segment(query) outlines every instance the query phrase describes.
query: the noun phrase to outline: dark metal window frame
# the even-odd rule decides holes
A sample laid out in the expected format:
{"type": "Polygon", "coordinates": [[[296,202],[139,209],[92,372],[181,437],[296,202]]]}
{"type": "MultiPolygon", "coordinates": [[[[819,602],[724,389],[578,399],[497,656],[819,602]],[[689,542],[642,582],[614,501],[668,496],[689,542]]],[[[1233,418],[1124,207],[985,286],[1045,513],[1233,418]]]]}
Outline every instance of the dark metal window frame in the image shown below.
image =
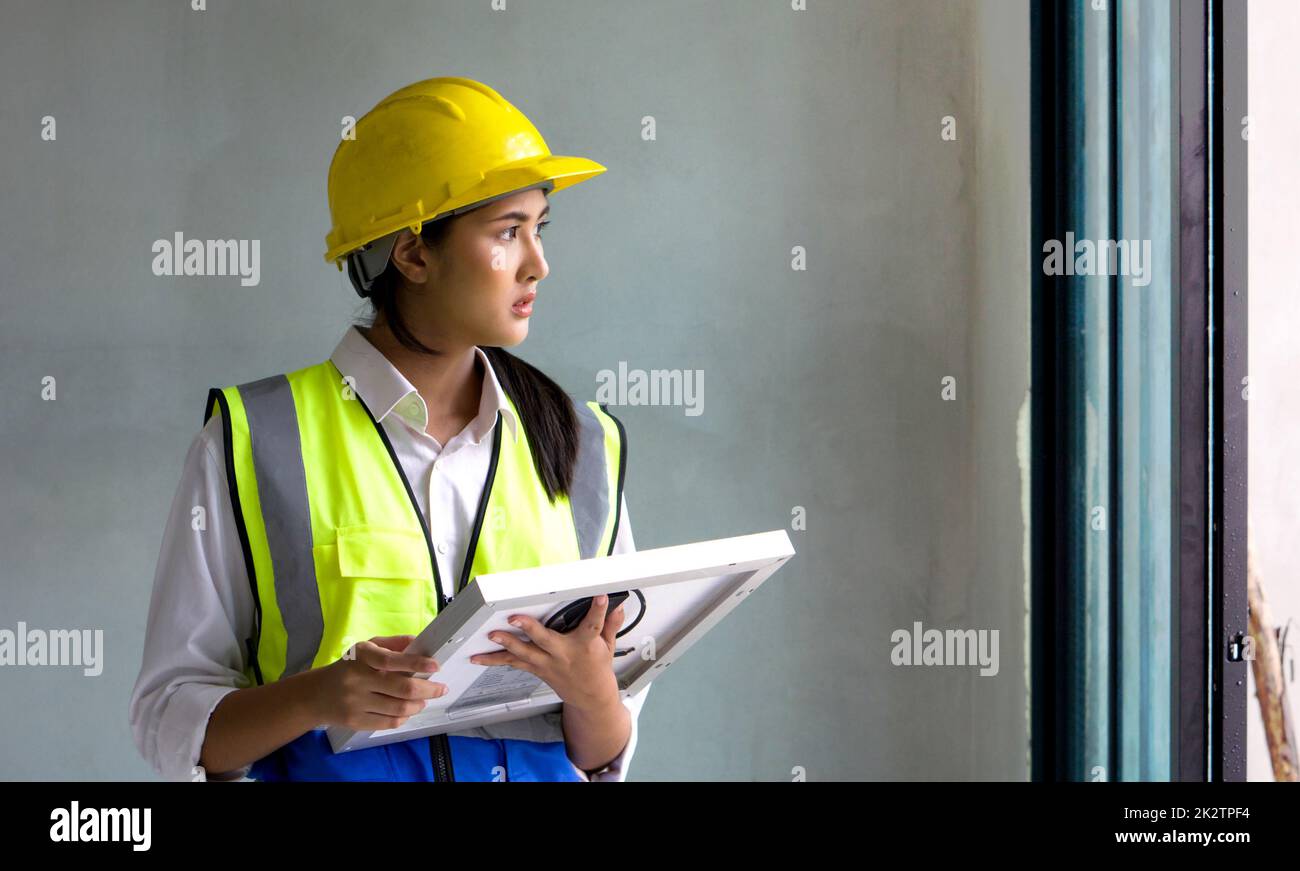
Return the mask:
{"type": "MultiPolygon", "coordinates": [[[[1244,0],[1173,0],[1173,93],[1177,114],[1175,186],[1178,239],[1174,240],[1176,339],[1173,362],[1175,490],[1170,508],[1176,519],[1173,590],[1172,773],[1179,780],[1245,780],[1246,664],[1237,653],[1247,630],[1246,573],[1247,412],[1242,390],[1247,372],[1247,162],[1241,124],[1246,112],[1246,5],[1244,0]]],[[[1068,438],[1081,405],[1074,379],[1078,348],[1071,336],[1065,277],[1044,275],[1036,266],[1031,281],[1032,376],[1031,681],[1032,777],[1036,780],[1070,780],[1079,770],[1074,728],[1079,718],[1069,662],[1078,654],[1077,615],[1071,606],[1081,575],[1070,556],[1083,519],[1072,493],[1078,449],[1068,438]]],[[[1038,264],[1044,240],[1065,238],[1079,179],[1072,177],[1072,157],[1082,145],[1077,119],[1078,59],[1069,38],[1069,20],[1088,0],[1041,0],[1031,8],[1031,152],[1032,158],[1031,263],[1038,264]]]]}
{"type": "Polygon", "coordinates": [[[1178,610],[1187,660],[1179,671],[1178,774],[1182,780],[1242,781],[1246,778],[1246,668],[1240,645],[1248,630],[1246,596],[1247,484],[1247,404],[1241,392],[1248,365],[1247,220],[1247,144],[1241,133],[1241,121],[1247,114],[1247,4],[1242,0],[1180,3],[1180,153],[1182,234],[1178,258],[1182,279],[1179,374],[1192,376],[1179,392],[1180,477],[1180,598],[1178,610]]]}

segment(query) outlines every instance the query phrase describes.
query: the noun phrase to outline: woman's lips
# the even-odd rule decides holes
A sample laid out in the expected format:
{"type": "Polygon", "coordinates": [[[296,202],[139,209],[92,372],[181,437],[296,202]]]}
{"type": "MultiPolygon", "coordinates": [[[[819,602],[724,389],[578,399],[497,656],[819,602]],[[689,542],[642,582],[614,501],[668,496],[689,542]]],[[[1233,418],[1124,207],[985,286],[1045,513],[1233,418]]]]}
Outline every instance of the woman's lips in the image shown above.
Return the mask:
{"type": "Polygon", "coordinates": [[[518,315],[526,317],[532,314],[532,310],[533,302],[536,296],[536,292],[531,292],[515,303],[512,307],[512,311],[518,315]]]}

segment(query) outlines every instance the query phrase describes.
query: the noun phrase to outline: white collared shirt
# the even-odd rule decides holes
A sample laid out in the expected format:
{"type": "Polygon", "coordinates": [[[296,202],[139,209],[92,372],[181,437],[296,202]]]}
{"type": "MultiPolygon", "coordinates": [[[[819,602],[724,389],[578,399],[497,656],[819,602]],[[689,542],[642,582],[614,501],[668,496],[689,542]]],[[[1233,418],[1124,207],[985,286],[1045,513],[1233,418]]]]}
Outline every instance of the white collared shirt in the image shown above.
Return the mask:
{"type": "MultiPolygon", "coordinates": [[[[227,488],[222,425],[215,413],[191,442],[165,528],[148,615],[141,670],[131,696],[129,714],[134,740],[142,756],[166,779],[185,781],[244,779],[252,766],[228,773],[207,773],[198,762],[210,715],[224,695],[246,685],[244,640],[253,632],[254,604],[227,488]],[[195,507],[206,507],[206,530],[194,531],[195,507]]],[[[485,372],[478,416],[443,446],[427,432],[426,403],[404,375],[355,328],[350,326],[330,357],[386,431],[425,516],[447,596],[460,574],[491,455],[492,433],[499,410],[506,429],[502,438],[516,438],[519,426],[485,352],[475,348],[485,372]]],[[[622,753],[605,769],[589,777],[594,781],[623,781],[637,742],[637,719],[649,687],[623,700],[631,715],[631,735],[622,753]]],[[[625,500],[612,554],[635,551],[625,500]]]]}

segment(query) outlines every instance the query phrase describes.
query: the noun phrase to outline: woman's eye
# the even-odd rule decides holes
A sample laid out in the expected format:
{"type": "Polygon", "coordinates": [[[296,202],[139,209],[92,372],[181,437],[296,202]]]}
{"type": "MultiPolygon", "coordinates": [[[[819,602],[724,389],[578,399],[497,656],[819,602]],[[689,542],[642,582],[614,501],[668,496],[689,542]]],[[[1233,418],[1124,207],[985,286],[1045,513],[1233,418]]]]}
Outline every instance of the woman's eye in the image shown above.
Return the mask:
{"type": "MultiPolygon", "coordinates": [[[[518,227],[518,225],[506,229],[502,234],[509,234],[505,237],[511,241],[516,238],[518,227]]],[[[539,239],[542,235],[541,230],[551,222],[548,221],[543,221],[537,225],[537,230],[535,234],[539,239]]]]}

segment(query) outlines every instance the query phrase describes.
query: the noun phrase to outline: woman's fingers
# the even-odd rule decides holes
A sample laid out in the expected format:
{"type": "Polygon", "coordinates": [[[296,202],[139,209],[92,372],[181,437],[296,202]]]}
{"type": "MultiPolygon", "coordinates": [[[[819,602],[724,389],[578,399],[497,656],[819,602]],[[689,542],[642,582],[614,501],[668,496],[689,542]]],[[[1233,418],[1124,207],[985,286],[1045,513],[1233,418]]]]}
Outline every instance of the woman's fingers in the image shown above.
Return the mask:
{"type": "Polygon", "coordinates": [[[545,651],[552,652],[553,646],[560,638],[560,634],[544,626],[541,622],[526,614],[517,614],[510,617],[508,621],[526,634],[533,644],[545,651]]]}
{"type": "Polygon", "coordinates": [[[624,603],[620,603],[618,607],[613,610],[606,619],[601,635],[608,644],[612,646],[616,643],[616,636],[619,629],[621,628],[625,615],[623,608],[624,603]]]}
{"type": "Polygon", "coordinates": [[[371,693],[366,704],[366,712],[386,716],[410,717],[422,711],[427,701],[416,699],[399,699],[380,693],[371,693]]]}
{"type": "Polygon", "coordinates": [[[400,652],[378,645],[373,638],[371,642],[362,642],[356,646],[357,659],[377,670],[432,674],[438,670],[438,663],[431,657],[426,657],[411,653],[400,652]]]}
{"type": "MultiPolygon", "coordinates": [[[[516,636],[509,632],[498,630],[488,634],[488,639],[501,645],[509,655],[530,665],[539,666],[543,664],[548,654],[537,645],[516,636]]],[[[499,652],[471,657],[471,661],[477,662],[480,656],[498,656],[499,652]]]]}
{"type": "Polygon", "coordinates": [[[581,623],[575,632],[585,634],[591,637],[601,634],[606,618],[606,610],[608,603],[608,595],[602,594],[593,597],[589,608],[581,623]]]}
{"type": "Polygon", "coordinates": [[[447,690],[446,684],[422,678],[411,677],[392,672],[382,672],[376,675],[377,680],[373,691],[400,699],[414,699],[427,700],[440,697],[446,694],[447,690]]]}
{"type": "Polygon", "coordinates": [[[393,636],[377,636],[369,639],[370,642],[387,649],[400,652],[406,648],[415,636],[409,635],[395,635],[393,636]]]}
{"type": "Polygon", "coordinates": [[[497,653],[479,654],[469,658],[472,663],[485,666],[504,665],[534,674],[539,676],[538,667],[527,661],[520,659],[508,651],[495,652],[497,653]]]}

